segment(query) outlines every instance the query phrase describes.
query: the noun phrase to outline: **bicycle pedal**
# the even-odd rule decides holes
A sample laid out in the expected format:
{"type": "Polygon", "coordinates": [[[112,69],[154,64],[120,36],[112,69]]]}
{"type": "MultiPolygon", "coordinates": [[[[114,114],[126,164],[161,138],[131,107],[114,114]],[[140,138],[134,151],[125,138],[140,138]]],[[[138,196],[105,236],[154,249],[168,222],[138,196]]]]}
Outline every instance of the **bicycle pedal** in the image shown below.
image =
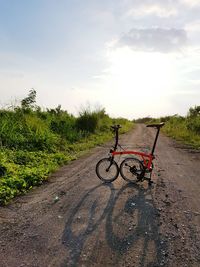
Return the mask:
{"type": "Polygon", "coordinates": [[[151,180],[149,180],[148,183],[150,185],[154,184],[155,183],[151,180]]]}

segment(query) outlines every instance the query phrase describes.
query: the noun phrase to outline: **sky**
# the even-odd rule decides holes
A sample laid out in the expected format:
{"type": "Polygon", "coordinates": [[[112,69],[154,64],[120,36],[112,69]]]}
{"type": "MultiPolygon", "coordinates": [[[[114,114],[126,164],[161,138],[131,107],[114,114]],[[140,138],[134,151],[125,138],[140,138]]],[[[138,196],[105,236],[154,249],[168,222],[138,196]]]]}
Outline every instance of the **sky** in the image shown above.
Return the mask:
{"type": "Polygon", "coordinates": [[[148,116],[156,117],[177,114],[185,116],[191,106],[200,105],[200,0],[83,0],[11,0],[0,0],[0,107],[6,107],[20,103],[20,100],[27,96],[30,89],[34,88],[37,92],[37,104],[44,108],[54,108],[60,105],[69,112],[76,115],[83,107],[104,108],[111,117],[125,117],[131,119],[148,116]]]}

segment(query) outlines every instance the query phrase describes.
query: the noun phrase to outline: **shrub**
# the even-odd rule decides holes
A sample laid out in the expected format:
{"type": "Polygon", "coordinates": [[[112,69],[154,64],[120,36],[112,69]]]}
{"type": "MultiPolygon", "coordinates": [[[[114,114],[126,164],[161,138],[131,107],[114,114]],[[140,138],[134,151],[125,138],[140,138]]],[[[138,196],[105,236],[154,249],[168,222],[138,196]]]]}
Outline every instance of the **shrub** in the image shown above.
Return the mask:
{"type": "Polygon", "coordinates": [[[197,134],[200,134],[200,116],[198,116],[191,118],[187,118],[186,124],[187,122],[187,128],[191,131],[197,134]]]}
{"type": "Polygon", "coordinates": [[[96,145],[101,144],[109,139],[112,135],[109,130],[111,124],[115,123],[123,126],[123,132],[129,129],[133,124],[121,118],[113,120],[106,114],[104,109],[92,111],[88,109],[81,111],[78,118],[70,114],[66,111],[62,110],[60,104],[57,108],[44,111],[39,107],[35,105],[36,91],[32,90],[27,97],[21,101],[21,107],[15,107],[11,110],[0,110],[0,114],[1,118],[0,123],[0,204],[5,204],[15,196],[25,192],[34,186],[40,184],[47,179],[49,174],[54,171],[63,164],[75,159],[85,151],[96,145]]]}
{"type": "Polygon", "coordinates": [[[90,133],[94,133],[95,131],[98,127],[99,119],[98,112],[92,112],[88,110],[85,110],[79,114],[79,116],[76,121],[76,126],[79,131],[87,132],[90,133]]]}

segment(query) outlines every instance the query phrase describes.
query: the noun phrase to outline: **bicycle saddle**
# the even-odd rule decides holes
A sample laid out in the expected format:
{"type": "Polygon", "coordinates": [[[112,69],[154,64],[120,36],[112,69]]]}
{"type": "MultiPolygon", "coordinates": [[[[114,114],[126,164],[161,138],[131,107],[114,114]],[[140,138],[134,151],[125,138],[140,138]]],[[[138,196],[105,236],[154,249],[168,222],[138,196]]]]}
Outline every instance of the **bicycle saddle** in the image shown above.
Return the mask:
{"type": "Polygon", "coordinates": [[[159,128],[163,127],[165,123],[163,122],[156,124],[149,124],[145,126],[147,127],[152,127],[159,128]]]}

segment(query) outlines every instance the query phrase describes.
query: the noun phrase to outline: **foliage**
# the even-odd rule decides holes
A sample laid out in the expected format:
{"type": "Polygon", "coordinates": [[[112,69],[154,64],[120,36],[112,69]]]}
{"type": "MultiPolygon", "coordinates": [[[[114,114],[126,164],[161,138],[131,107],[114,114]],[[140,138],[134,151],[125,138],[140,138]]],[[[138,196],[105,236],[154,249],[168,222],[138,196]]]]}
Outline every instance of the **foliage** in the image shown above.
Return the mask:
{"type": "Polygon", "coordinates": [[[139,118],[135,120],[134,121],[134,122],[139,123],[147,123],[152,121],[154,119],[150,117],[142,117],[144,118],[139,118]]]}
{"type": "Polygon", "coordinates": [[[200,149],[200,106],[196,106],[190,108],[186,117],[180,116],[176,114],[172,116],[165,116],[158,118],[145,117],[134,120],[134,122],[141,123],[154,123],[165,122],[165,126],[162,129],[163,132],[177,140],[182,142],[195,148],[200,149]]]}
{"type": "Polygon", "coordinates": [[[198,116],[191,118],[187,118],[186,122],[187,128],[188,130],[197,134],[200,134],[200,116],[198,116]]]}
{"type": "Polygon", "coordinates": [[[158,119],[152,119],[151,122],[165,122],[165,126],[161,130],[167,134],[167,135],[176,139],[177,140],[182,142],[195,148],[200,148],[200,106],[195,106],[194,108],[192,107],[190,108],[187,116],[186,117],[180,116],[177,114],[170,116],[162,117],[158,119]]]}
{"type": "Polygon", "coordinates": [[[200,133],[198,130],[197,132],[198,125],[195,118],[194,119],[190,119],[176,116],[172,117],[171,117],[169,121],[165,124],[165,127],[163,127],[163,131],[168,135],[186,144],[191,145],[196,148],[200,148],[200,133]]]}
{"type": "Polygon", "coordinates": [[[54,151],[56,146],[59,144],[60,138],[59,136],[50,131],[47,123],[36,115],[34,112],[30,113],[24,113],[19,109],[15,111],[0,111],[1,116],[0,125],[0,140],[1,146],[13,149],[18,149],[22,148],[28,150],[45,150],[54,151]]]}
{"type": "Polygon", "coordinates": [[[95,111],[91,112],[90,110],[83,110],[85,111],[80,112],[79,116],[76,121],[76,126],[79,132],[80,131],[94,133],[98,128],[99,125],[98,125],[100,117],[100,115],[99,113],[95,111]]]}
{"type": "Polygon", "coordinates": [[[48,179],[49,174],[56,170],[59,166],[77,158],[91,148],[95,146],[103,143],[111,138],[112,134],[109,127],[113,124],[121,124],[124,132],[129,130],[134,125],[130,121],[121,118],[115,119],[110,118],[106,113],[104,109],[94,110],[86,109],[81,111],[78,117],[76,117],[63,110],[60,105],[54,109],[43,110],[39,107],[35,105],[36,101],[36,92],[33,88],[26,97],[21,102],[21,107],[18,106],[11,110],[0,110],[0,200],[0,204],[6,204],[11,199],[17,195],[25,193],[34,186],[39,185],[48,179]]]}
{"type": "Polygon", "coordinates": [[[195,106],[194,108],[192,107],[190,108],[188,113],[188,117],[200,117],[200,106],[195,106]]]}
{"type": "Polygon", "coordinates": [[[36,90],[35,90],[32,88],[29,92],[28,96],[26,98],[22,99],[21,104],[21,106],[23,110],[28,109],[33,109],[34,107],[34,105],[36,101],[36,90]]]}

